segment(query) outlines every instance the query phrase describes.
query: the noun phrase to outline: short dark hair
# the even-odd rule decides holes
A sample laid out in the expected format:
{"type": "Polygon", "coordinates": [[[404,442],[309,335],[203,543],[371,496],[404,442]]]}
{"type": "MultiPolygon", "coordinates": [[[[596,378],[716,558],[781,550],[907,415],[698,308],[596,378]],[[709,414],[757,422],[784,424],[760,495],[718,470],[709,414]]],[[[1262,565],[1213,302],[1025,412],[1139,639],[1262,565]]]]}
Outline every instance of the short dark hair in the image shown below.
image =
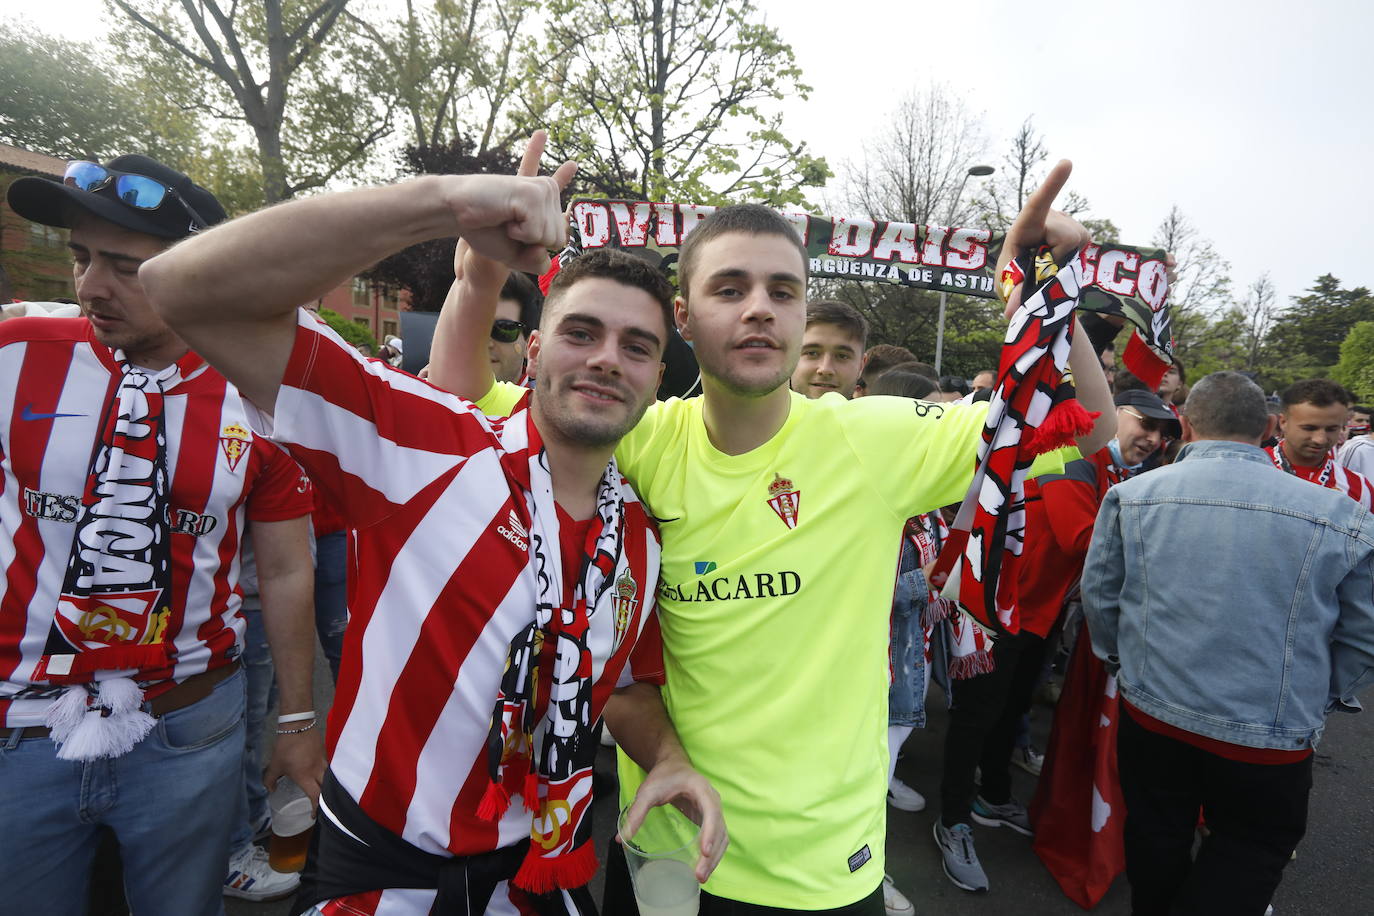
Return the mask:
{"type": "Polygon", "coordinates": [[[836,326],[858,341],[860,351],[865,348],[868,331],[868,323],[862,314],[852,306],[837,300],[819,300],[808,303],[805,326],[809,328],[815,325],[822,324],[836,326]]]}
{"type": "MultiPolygon", "coordinates": [[[[864,375],[872,377],[888,369],[896,367],[904,363],[917,361],[915,355],[907,348],[890,344],[877,344],[867,350],[865,354],[864,375]]],[[[936,374],[932,369],[928,374],[932,377],[936,374]]]]}
{"type": "MultiPolygon", "coordinates": [[[[659,304],[667,335],[674,333],[673,304],[674,295],[671,283],[658,268],[641,259],[617,249],[601,248],[580,255],[561,268],[550,284],[545,300],[541,320],[550,313],[554,304],[568,289],[581,280],[592,278],[602,278],[646,292],[659,304]]],[[[663,342],[665,352],[670,338],[665,336],[663,342]]]]}
{"type": "Polygon", "coordinates": [[[922,399],[938,388],[935,380],[927,375],[900,367],[893,367],[883,372],[867,388],[865,395],[885,395],[922,399]]]}
{"type": "Polygon", "coordinates": [[[1143,390],[1152,393],[1157,389],[1148,385],[1138,377],[1126,369],[1118,369],[1114,377],[1113,386],[1114,391],[1118,393],[1130,390],[1143,390]]]}
{"type": "Polygon", "coordinates": [[[1349,391],[1332,380],[1318,378],[1302,380],[1291,385],[1282,392],[1280,401],[1285,412],[1293,405],[1307,403],[1319,408],[1328,407],[1338,403],[1348,407],[1354,400],[1349,391]]]}
{"type": "Polygon", "coordinates": [[[1359,404],[1352,404],[1349,408],[1352,413],[1362,413],[1368,415],[1374,415],[1374,410],[1370,406],[1359,404]]]}
{"type": "Polygon", "coordinates": [[[1185,365],[1176,357],[1172,357],[1172,368],[1177,370],[1181,384],[1186,383],[1187,379],[1185,365]]]}
{"type": "Polygon", "coordinates": [[[939,374],[931,364],[912,359],[888,368],[895,368],[927,376],[934,382],[938,379],[939,374]]]}
{"type": "Polygon", "coordinates": [[[697,250],[713,239],[729,233],[782,236],[795,245],[802,261],[802,280],[807,280],[809,262],[806,248],[795,227],[773,209],[757,204],[740,204],[717,209],[692,229],[679,249],[678,269],[679,291],[685,301],[689,295],[691,276],[697,256],[697,250]]]}
{"type": "Polygon", "coordinates": [[[519,310],[519,320],[525,327],[527,332],[531,329],[538,327],[540,318],[542,299],[537,286],[526,274],[518,271],[512,271],[503,286],[498,298],[515,302],[519,310]]]}
{"type": "Polygon", "coordinates": [[[1231,438],[1258,439],[1264,434],[1268,421],[1268,406],[1263,392],[1255,382],[1238,372],[1222,371],[1209,374],[1193,385],[1183,408],[1183,413],[1200,438],[1231,438]]]}

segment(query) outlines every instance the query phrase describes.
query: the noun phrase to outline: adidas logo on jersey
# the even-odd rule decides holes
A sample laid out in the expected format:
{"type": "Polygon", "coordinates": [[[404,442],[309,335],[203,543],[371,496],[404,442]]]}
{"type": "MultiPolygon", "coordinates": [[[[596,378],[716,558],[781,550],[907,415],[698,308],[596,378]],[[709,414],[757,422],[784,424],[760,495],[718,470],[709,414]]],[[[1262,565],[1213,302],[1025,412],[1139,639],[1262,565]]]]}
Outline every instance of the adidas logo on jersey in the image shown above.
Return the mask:
{"type": "Polygon", "coordinates": [[[507,524],[497,526],[497,532],[522,551],[529,550],[526,539],[529,535],[512,508],[508,514],[507,524]]]}

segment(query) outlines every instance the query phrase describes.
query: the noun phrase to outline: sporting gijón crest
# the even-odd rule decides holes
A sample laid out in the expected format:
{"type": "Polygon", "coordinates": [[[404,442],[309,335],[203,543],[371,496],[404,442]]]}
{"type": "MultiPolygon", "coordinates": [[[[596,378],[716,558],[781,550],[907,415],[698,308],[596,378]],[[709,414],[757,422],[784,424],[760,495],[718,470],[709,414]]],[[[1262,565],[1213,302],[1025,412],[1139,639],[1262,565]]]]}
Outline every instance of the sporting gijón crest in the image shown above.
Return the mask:
{"type": "Polygon", "coordinates": [[[768,504],[783,522],[791,529],[796,528],[799,518],[799,511],[800,493],[791,480],[775,472],[774,480],[768,487],[768,504]]]}

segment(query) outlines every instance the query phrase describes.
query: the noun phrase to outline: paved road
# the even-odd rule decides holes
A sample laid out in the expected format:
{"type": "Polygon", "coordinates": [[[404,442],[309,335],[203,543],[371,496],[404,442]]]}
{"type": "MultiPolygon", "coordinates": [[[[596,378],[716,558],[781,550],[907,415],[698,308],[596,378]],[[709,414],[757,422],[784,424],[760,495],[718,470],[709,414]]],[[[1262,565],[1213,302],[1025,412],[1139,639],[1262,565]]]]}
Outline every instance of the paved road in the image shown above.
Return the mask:
{"type": "MultiPolygon", "coordinates": [[[[1334,716],[1317,755],[1308,834],[1300,847],[1298,859],[1289,866],[1274,903],[1277,916],[1374,916],[1374,715],[1334,716]]],[[[930,833],[935,812],[906,813],[889,808],[888,869],[899,887],[916,901],[918,914],[988,916],[1014,911],[1019,916],[1052,916],[1082,912],[1062,894],[1030,849],[1030,841],[1008,830],[975,827],[977,846],[992,886],[988,894],[971,894],[957,889],[944,877],[930,833]]],[[[897,768],[900,777],[932,798],[936,794],[945,714],[941,708],[932,708],[930,727],[913,735],[897,768]]],[[[226,899],[228,916],[289,916],[289,903],[250,904],[226,899]]],[[[1125,916],[1130,913],[1128,889],[1122,876],[1095,912],[1110,916],[1125,916]]],[[[614,823],[615,802],[601,797],[595,808],[598,847],[602,854],[614,823]]],[[[613,753],[603,749],[596,766],[604,779],[614,779],[613,753]]],[[[1049,710],[1037,706],[1034,731],[1042,744],[1049,725],[1049,710]]],[[[1017,771],[1016,790],[1020,798],[1029,799],[1034,791],[1033,777],[1017,771]]],[[[327,676],[317,684],[317,696],[329,694],[327,676]]],[[[939,707],[938,691],[932,691],[932,707],[939,707]]],[[[593,886],[600,897],[599,877],[593,886]]]]}

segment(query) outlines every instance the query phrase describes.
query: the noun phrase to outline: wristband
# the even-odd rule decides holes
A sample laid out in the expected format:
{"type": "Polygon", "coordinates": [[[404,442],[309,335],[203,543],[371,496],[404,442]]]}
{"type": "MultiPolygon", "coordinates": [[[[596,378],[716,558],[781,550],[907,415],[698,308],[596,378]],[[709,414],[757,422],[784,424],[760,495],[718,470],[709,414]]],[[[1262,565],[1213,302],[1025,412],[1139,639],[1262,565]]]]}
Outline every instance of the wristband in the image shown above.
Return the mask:
{"type": "Polygon", "coordinates": [[[285,724],[318,718],[316,712],[313,710],[309,711],[278,716],[278,724],[285,724]]]}
{"type": "Polygon", "coordinates": [[[303,733],[315,728],[317,724],[317,720],[312,720],[303,727],[291,729],[283,729],[277,728],[276,735],[287,735],[303,733]]]}

